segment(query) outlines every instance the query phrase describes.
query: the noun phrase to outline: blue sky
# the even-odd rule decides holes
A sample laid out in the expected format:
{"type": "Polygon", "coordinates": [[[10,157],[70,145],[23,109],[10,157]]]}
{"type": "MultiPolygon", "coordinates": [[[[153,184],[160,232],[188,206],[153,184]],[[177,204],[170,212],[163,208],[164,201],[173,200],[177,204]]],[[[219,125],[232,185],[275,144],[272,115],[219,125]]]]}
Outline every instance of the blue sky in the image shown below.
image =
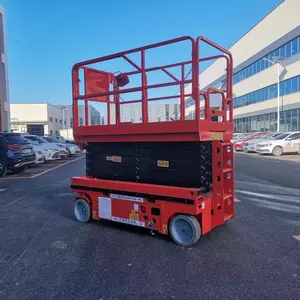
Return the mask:
{"type": "MultiPolygon", "coordinates": [[[[212,0],[208,1],[196,0],[181,1],[177,0],[115,0],[111,1],[89,0],[82,1],[76,0],[54,0],[50,1],[26,0],[0,0],[1,4],[6,8],[10,99],[12,103],[19,103],[48,102],[54,104],[66,104],[71,103],[71,68],[76,62],[121,51],[148,44],[185,35],[196,36],[203,35],[228,48],[277,5],[282,1],[278,0],[253,0],[249,1],[233,0],[212,0]]],[[[154,53],[149,56],[149,64],[157,59],[163,63],[171,58],[179,58],[181,51],[162,51],[162,54],[154,53]]],[[[118,66],[113,63],[111,72],[118,71],[118,66]]]]}

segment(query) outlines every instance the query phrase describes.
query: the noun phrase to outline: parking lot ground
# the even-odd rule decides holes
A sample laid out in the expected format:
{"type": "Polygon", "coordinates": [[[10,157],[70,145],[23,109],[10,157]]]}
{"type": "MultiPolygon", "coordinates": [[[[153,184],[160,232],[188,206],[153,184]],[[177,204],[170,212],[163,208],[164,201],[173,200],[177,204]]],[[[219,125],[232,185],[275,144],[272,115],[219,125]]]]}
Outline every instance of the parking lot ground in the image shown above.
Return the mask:
{"type": "Polygon", "coordinates": [[[285,154],[281,156],[277,157],[270,154],[271,155],[264,154],[266,155],[260,155],[256,153],[247,153],[240,151],[235,153],[237,154],[235,155],[243,155],[257,157],[268,159],[273,159],[281,161],[288,161],[298,163],[300,163],[300,154],[285,154]]]}
{"type": "Polygon", "coordinates": [[[85,224],[75,221],[73,215],[73,198],[70,188],[70,177],[84,175],[84,159],[80,159],[37,177],[29,179],[0,180],[0,285],[0,299],[57,299],[100,299],[104,300],[127,299],[256,299],[299,299],[300,267],[300,242],[296,237],[300,235],[300,178],[299,165],[288,162],[254,158],[250,156],[237,155],[235,159],[236,217],[224,225],[203,236],[194,247],[184,248],[175,245],[168,237],[160,236],[151,237],[146,230],[108,222],[92,222],[85,224]]]}
{"type": "Polygon", "coordinates": [[[27,168],[27,170],[22,173],[17,174],[11,173],[13,172],[8,172],[7,176],[0,178],[0,180],[15,179],[28,179],[37,177],[54,170],[65,165],[82,158],[85,155],[81,154],[74,156],[70,157],[59,160],[53,161],[43,164],[34,165],[27,168]]]}

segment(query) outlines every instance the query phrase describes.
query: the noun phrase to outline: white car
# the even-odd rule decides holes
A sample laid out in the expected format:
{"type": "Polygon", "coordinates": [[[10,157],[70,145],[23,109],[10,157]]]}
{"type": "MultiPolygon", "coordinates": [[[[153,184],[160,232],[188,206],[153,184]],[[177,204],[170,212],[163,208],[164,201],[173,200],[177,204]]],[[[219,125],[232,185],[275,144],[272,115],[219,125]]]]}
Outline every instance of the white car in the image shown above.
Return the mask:
{"type": "Polygon", "coordinates": [[[46,140],[51,143],[54,143],[60,147],[67,149],[67,150],[70,156],[71,155],[79,154],[81,153],[81,149],[76,145],[70,144],[66,144],[68,143],[63,142],[59,139],[51,136],[45,136],[47,137],[42,137],[46,140]]]}
{"type": "Polygon", "coordinates": [[[300,153],[300,132],[291,132],[289,133],[283,133],[280,135],[276,137],[271,140],[263,141],[257,144],[256,147],[256,152],[260,153],[261,154],[272,154],[275,156],[280,156],[285,153],[300,153]]]}
{"type": "Polygon", "coordinates": [[[35,164],[40,164],[45,163],[46,159],[45,160],[45,155],[46,151],[44,149],[37,145],[33,143],[32,142],[33,146],[33,150],[36,156],[36,160],[35,164]]]}
{"type": "Polygon", "coordinates": [[[264,135],[263,135],[258,138],[257,138],[250,140],[246,141],[243,145],[243,150],[245,153],[252,152],[256,152],[256,145],[264,141],[273,139],[279,135],[283,134],[281,133],[268,133],[264,135]]]}
{"type": "MultiPolygon", "coordinates": [[[[61,158],[62,154],[61,148],[57,146],[54,144],[49,143],[40,137],[39,136],[31,135],[24,135],[25,138],[29,140],[36,145],[40,146],[41,148],[45,150],[46,154],[45,157],[46,161],[55,160],[57,160],[61,158]]],[[[63,155],[64,156],[68,155],[64,152],[63,155]]]]}
{"type": "Polygon", "coordinates": [[[53,149],[49,149],[49,150],[40,146],[41,145],[37,142],[32,142],[34,151],[36,155],[36,164],[40,164],[45,163],[50,161],[59,160],[60,158],[60,154],[58,150],[53,149]]]}

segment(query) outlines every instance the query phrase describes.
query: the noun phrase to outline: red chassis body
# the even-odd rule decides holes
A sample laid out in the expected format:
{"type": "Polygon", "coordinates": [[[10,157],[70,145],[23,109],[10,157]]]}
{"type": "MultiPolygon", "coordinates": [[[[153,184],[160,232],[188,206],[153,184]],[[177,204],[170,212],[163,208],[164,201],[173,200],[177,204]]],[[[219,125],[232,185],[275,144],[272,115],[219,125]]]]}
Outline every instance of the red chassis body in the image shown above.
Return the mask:
{"type": "Polygon", "coordinates": [[[170,223],[174,217],[180,215],[193,216],[200,224],[201,234],[205,234],[234,216],[233,146],[231,142],[233,133],[232,92],[232,57],[228,51],[203,37],[195,39],[188,37],[179,38],[79,63],[74,66],[72,71],[73,91],[74,138],[78,142],[139,142],[212,141],[212,187],[210,191],[205,193],[199,188],[187,188],[131,182],[99,179],[86,176],[72,178],[72,191],[76,193],[75,200],[81,200],[89,205],[83,208],[88,211],[89,217],[83,221],[104,219],[144,227],[165,234],[169,233],[170,223]],[[181,42],[186,41],[191,44],[192,60],[156,67],[146,68],[145,60],[146,50],[181,42]],[[199,66],[201,62],[216,59],[224,59],[226,64],[226,86],[224,90],[210,87],[204,91],[200,91],[199,76],[199,66]],[[178,98],[180,105],[180,118],[174,121],[164,122],[149,122],[148,113],[148,102],[172,98],[178,98]],[[88,65],[122,57],[137,70],[124,73],[117,79],[112,73],[100,71],[86,67],[88,65]],[[107,107],[107,125],[89,125],[89,101],[104,103],[107,107]],[[142,119],[140,123],[126,123],[121,121],[120,112],[122,104],[140,103],[142,108],[142,119]],[[161,97],[150,98],[147,93],[149,89],[178,85],[180,94],[161,97]],[[147,85],[147,73],[160,70],[171,78],[172,82],[147,85]],[[224,54],[203,58],[199,58],[200,46],[201,41],[219,50],[224,54]],[[189,96],[195,100],[195,119],[187,120],[185,116],[185,100],[189,96]],[[122,88],[128,83],[127,76],[141,74],[141,86],[130,88],[122,88]],[[141,91],[141,100],[136,100],[121,102],[121,94],[141,91]],[[85,104],[85,126],[79,126],[78,109],[78,103],[82,99],[85,104]],[[210,105],[210,96],[218,93],[223,101],[219,109],[212,109],[210,105]],[[84,94],[80,94],[79,70],[84,70],[85,89],[84,94]],[[127,56],[132,53],[141,53],[141,66],[137,65],[127,56]],[[174,76],[167,68],[179,67],[181,71],[181,79],[174,76]],[[191,65],[192,73],[191,79],[186,79],[185,70],[186,65],[191,65]],[[190,93],[185,92],[185,84],[191,84],[192,88],[190,93]],[[115,120],[111,117],[112,103],[114,107],[115,120]]]}

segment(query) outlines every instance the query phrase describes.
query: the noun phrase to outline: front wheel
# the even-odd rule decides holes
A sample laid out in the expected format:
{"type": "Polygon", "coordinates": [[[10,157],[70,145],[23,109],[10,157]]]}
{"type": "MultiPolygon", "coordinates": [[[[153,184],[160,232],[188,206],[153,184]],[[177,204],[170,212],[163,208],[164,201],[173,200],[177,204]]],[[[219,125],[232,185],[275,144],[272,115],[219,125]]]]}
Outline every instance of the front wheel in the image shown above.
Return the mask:
{"type": "Polygon", "coordinates": [[[198,221],[194,216],[184,215],[176,215],[171,221],[169,227],[169,231],[171,236],[175,243],[176,243],[181,246],[186,247],[190,246],[194,244],[200,239],[201,235],[201,227],[198,221]]]}
{"type": "Polygon", "coordinates": [[[90,221],[91,219],[91,215],[92,211],[91,206],[86,200],[82,199],[76,199],[74,205],[74,214],[77,220],[80,222],[86,223],[90,221]]]}
{"type": "Polygon", "coordinates": [[[0,177],[4,177],[6,175],[7,171],[7,167],[5,163],[1,160],[0,161],[0,177]]]}
{"type": "Polygon", "coordinates": [[[274,149],[272,150],[272,154],[275,156],[281,156],[283,154],[283,150],[282,147],[278,146],[274,147],[274,149]]]}

